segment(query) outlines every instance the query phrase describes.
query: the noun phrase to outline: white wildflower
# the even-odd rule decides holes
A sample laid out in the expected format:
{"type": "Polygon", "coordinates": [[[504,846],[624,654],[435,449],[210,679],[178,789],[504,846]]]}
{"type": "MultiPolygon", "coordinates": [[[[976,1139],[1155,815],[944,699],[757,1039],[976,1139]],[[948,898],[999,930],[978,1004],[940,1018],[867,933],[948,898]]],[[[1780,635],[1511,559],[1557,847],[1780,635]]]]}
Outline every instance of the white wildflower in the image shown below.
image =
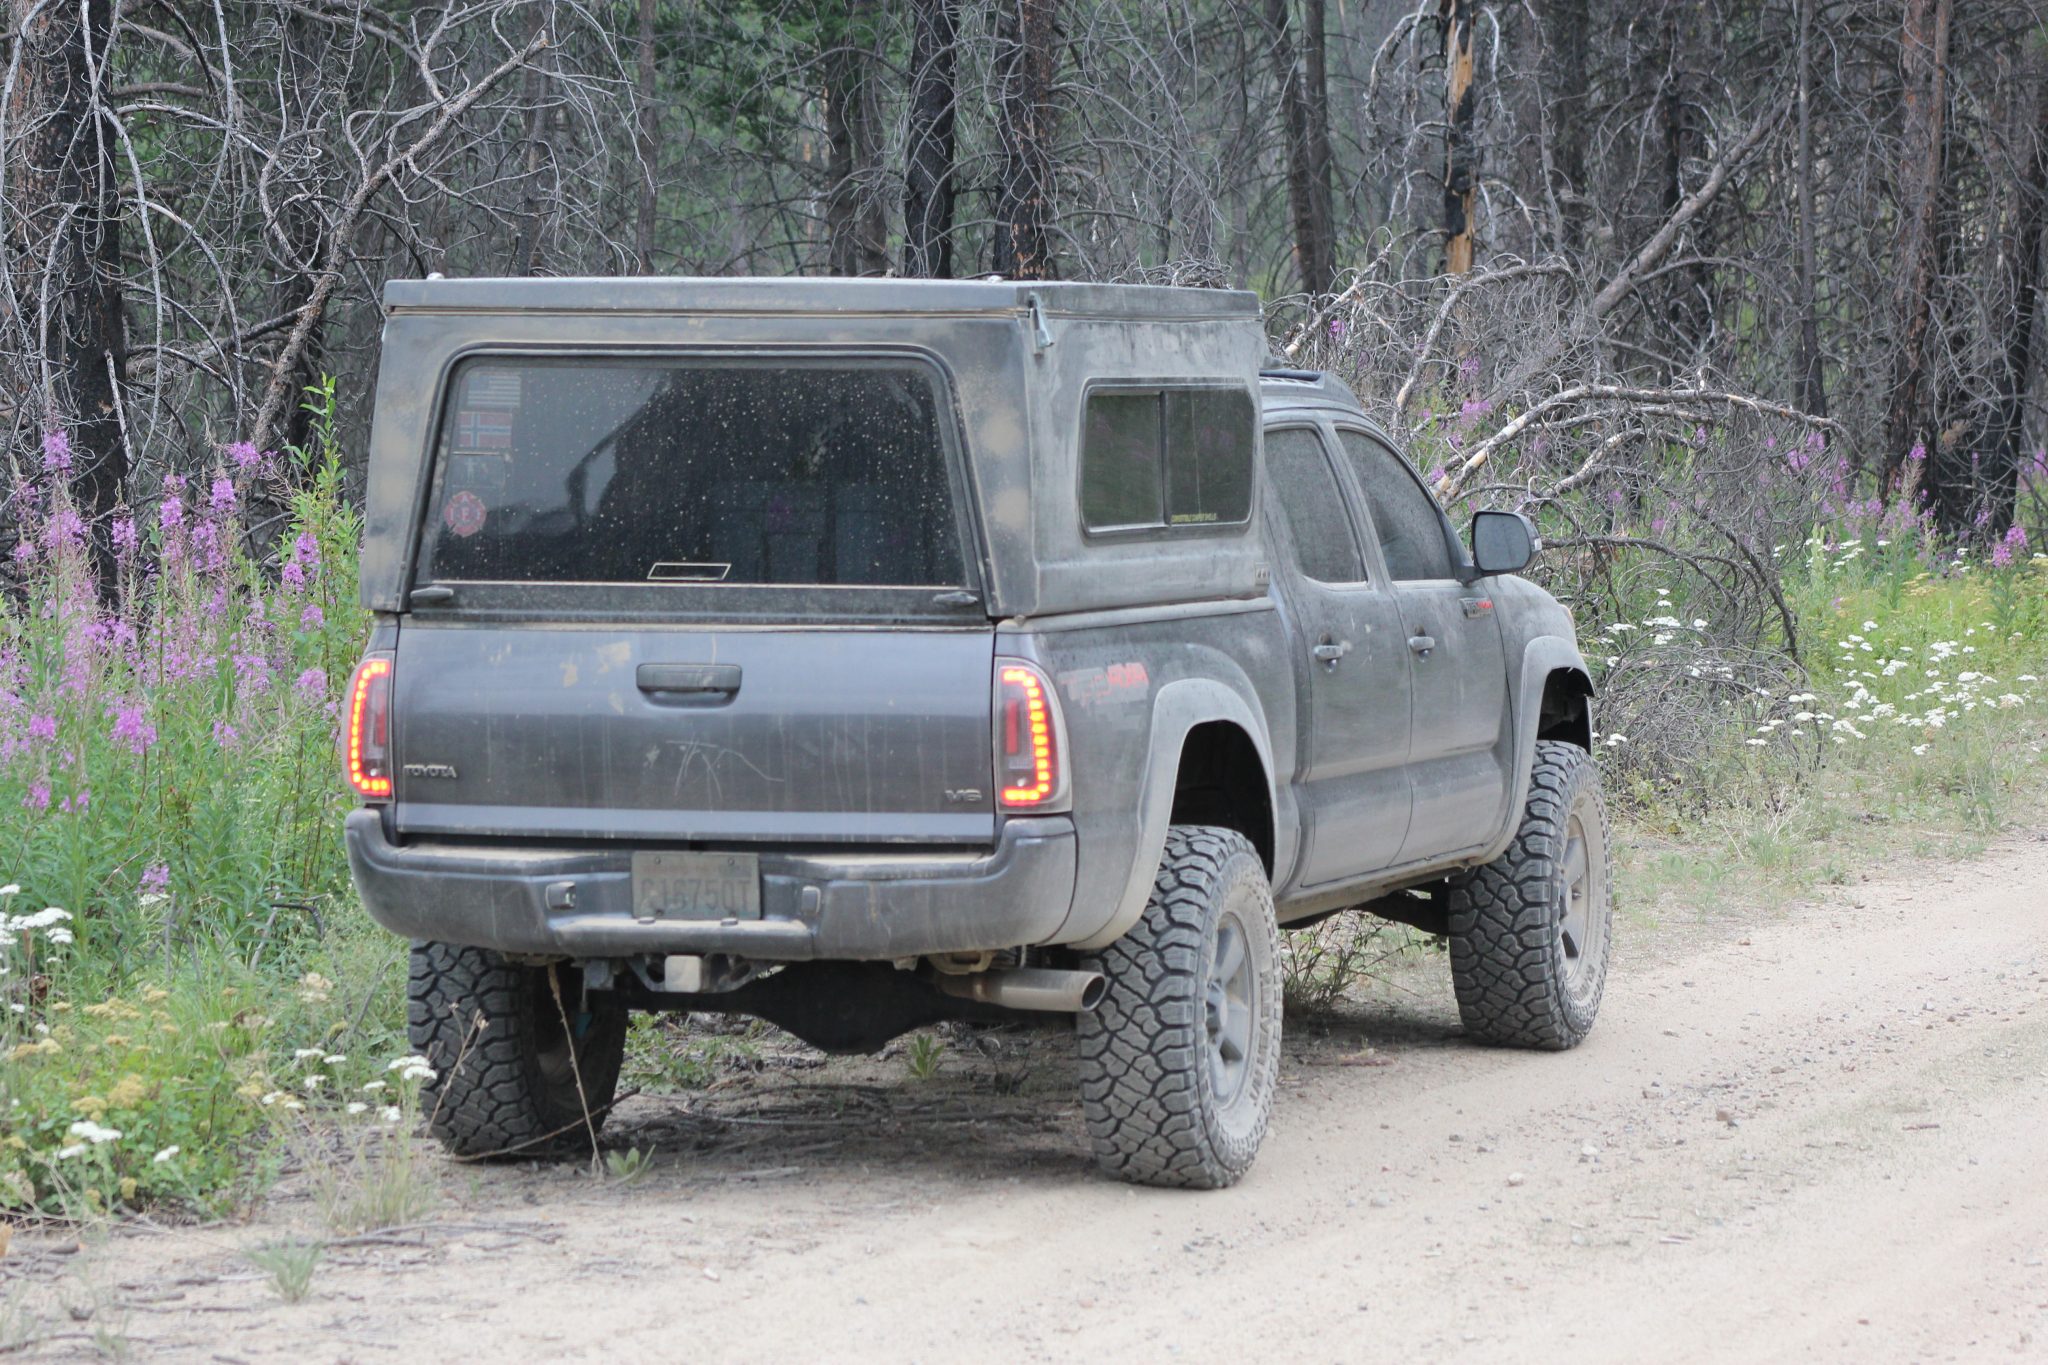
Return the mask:
{"type": "Polygon", "coordinates": [[[181,1148],[177,1145],[171,1145],[155,1153],[152,1158],[152,1164],[162,1165],[167,1163],[179,1155],[181,1148]]]}
{"type": "Polygon", "coordinates": [[[397,1124],[402,1118],[402,1110],[397,1106],[387,1106],[380,1111],[380,1117],[384,1123],[397,1124]]]}
{"type": "Polygon", "coordinates": [[[345,1112],[350,1115],[359,1115],[367,1111],[368,1104],[358,1101],[351,1101],[345,1107],[345,1112]]]}
{"type": "Polygon", "coordinates": [[[122,1135],[120,1130],[102,1126],[91,1120],[81,1120],[71,1124],[67,1131],[68,1136],[80,1139],[92,1145],[98,1145],[119,1139],[122,1135]]]}

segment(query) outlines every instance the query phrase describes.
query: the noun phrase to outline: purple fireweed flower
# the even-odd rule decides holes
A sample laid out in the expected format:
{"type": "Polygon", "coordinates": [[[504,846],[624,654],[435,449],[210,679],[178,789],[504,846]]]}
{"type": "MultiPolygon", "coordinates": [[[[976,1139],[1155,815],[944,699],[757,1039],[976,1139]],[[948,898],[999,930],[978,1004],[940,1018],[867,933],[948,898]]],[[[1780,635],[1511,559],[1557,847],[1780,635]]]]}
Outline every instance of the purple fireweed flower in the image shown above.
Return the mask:
{"type": "Polygon", "coordinates": [[[43,463],[45,469],[55,473],[68,472],[72,466],[72,454],[68,434],[60,428],[45,432],[42,439],[43,463]]]}
{"type": "Polygon", "coordinates": [[[308,632],[319,629],[325,624],[324,611],[318,604],[311,604],[306,607],[300,618],[299,629],[308,632]]]}
{"type": "Polygon", "coordinates": [[[302,531],[295,539],[292,551],[293,560],[309,569],[317,569],[321,561],[320,546],[318,539],[311,531],[302,531]]]}
{"type": "Polygon", "coordinates": [[[132,518],[124,517],[115,520],[110,529],[110,538],[118,556],[132,556],[139,549],[140,537],[136,523],[132,518]]]}
{"type": "Polygon", "coordinates": [[[51,790],[47,782],[37,781],[31,783],[22,801],[24,808],[36,811],[47,810],[51,803],[51,790]]]}
{"type": "Polygon", "coordinates": [[[324,698],[327,682],[325,671],[318,667],[309,667],[299,674],[294,685],[301,698],[309,702],[319,701],[324,698]]]}
{"type": "Polygon", "coordinates": [[[238,470],[246,471],[260,463],[264,457],[253,442],[245,441],[230,442],[223,447],[224,452],[238,470]]]}
{"type": "Polygon", "coordinates": [[[170,877],[170,869],[166,863],[157,863],[146,868],[140,879],[140,891],[145,894],[161,894],[168,888],[170,877]]]}
{"type": "Polygon", "coordinates": [[[306,576],[304,568],[294,559],[285,563],[281,570],[280,577],[284,585],[293,592],[302,591],[306,585],[306,576]]]}
{"type": "Polygon", "coordinates": [[[75,510],[69,507],[60,507],[49,519],[47,533],[47,541],[52,550],[82,543],[86,529],[84,521],[75,510]]]}
{"type": "Polygon", "coordinates": [[[57,721],[53,714],[35,714],[30,717],[27,727],[27,734],[32,741],[53,741],[57,734],[57,721]]]}
{"type": "Polygon", "coordinates": [[[115,719],[112,729],[112,738],[138,755],[144,754],[157,740],[157,728],[148,720],[146,706],[141,703],[120,702],[115,706],[115,719]]]}
{"type": "Polygon", "coordinates": [[[1328,324],[1329,334],[1333,340],[1341,340],[1345,334],[1347,327],[1345,321],[1340,318],[1332,318],[1328,324]]]}
{"type": "Polygon", "coordinates": [[[33,541],[27,540],[22,540],[16,546],[12,553],[12,557],[18,564],[26,565],[34,561],[37,555],[37,548],[33,541]]]}
{"type": "Polygon", "coordinates": [[[1651,527],[1652,533],[1660,535],[1668,529],[1669,523],[1667,519],[1661,516],[1652,520],[1651,527]]]}
{"type": "Polygon", "coordinates": [[[1460,361],[1458,366],[1460,377],[1468,381],[1476,379],[1480,372],[1481,363],[1477,356],[1467,356],[1460,361]]]}
{"type": "Polygon", "coordinates": [[[82,789],[76,796],[64,798],[59,804],[60,813],[66,814],[77,813],[82,814],[86,812],[90,805],[91,797],[90,788],[82,789]]]}
{"type": "Polygon", "coordinates": [[[1924,443],[1916,443],[1908,453],[1907,458],[1910,462],[1924,462],[1927,457],[1927,451],[1924,443]]]}
{"type": "Polygon", "coordinates": [[[161,505],[159,511],[159,525],[166,530],[174,530],[184,524],[184,509],[181,499],[175,496],[167,496],[161,505]]]}
{"type": "Polygon", "coordinates": [[[240,736],[235,726],[225,720],[216,720],[212,726],[212,734],[215,744],[224,749],[233,750],[239,748],[240,736]]]}
{"type": "Polygon", "coordinates": [[[225,477],[217,477],[212,481],[209,500],[211,509],[216,513],[223,513],[233,510],[236,504],[236,493],[232,481],[225,477]]]}

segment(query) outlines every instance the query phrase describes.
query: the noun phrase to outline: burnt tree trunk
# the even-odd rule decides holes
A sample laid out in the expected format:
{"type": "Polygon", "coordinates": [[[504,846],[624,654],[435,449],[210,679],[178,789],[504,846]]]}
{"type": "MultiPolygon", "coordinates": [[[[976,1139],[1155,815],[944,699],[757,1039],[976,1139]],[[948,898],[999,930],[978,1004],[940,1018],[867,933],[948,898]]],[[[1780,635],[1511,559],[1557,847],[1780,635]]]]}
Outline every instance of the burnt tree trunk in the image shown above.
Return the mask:
{"type": "MultiPolygon", "coordinates": [[[[547,96],[549,54],[544,50],[527,68],[522,78],[522,101],[526,110],[521,152],[524,167],[520,230],[513,249],[511,273],[530,276],[540,274],[548,219],[561,200],[550,175],[554,154],[547,130],[552,105],[547,96]]],[[[547,32],[548,6],[534,4],[529,42],[547,32]]]]}
{"type": "Polygon", "coordinates": [[[950,278],[952,274],[952,241],[956,136],[958,0],[912,0],[912,68],[905,170],[903,275],[911,277],[950,278]]]}
{"type": "Polygon", "coordinates": [[[1910,451],[1919,445],[1931,466],[1935,443],[1927,402],[1927,344],[1937,272],[1939,208],[1945,175],[1945,137],[1948,53],[1952,0],[1904,0],[1901,52],[1902,119],[1892,313],[1897,331],[1886,425],[1882,483],[1888,497],[1903,491],[1898,485],[1910,451]]]}
{"type": "Polygon", "coordinates": [[[874,0],[845,0],[841,22],[828,30],[827,47],[823,55],[825,118],[828,147],[825,212],[828,243],[828,270],[835,275],[874,276],[887,273],[887,228],[874,176],[879,161],[880,115],[874,79],[875,51],[874,0]]]}
{"type": "Polygon", "coordinates": [[[1554,87],[1541,93],[1548,104],[1555,129],[1554,168],[1561,185],[1558,195],[1562,244],[1571,253],[1584,247],[1589,190],[1587,148],[1592,99],[1588,88],[1589,76],[1588,46],[1591,38],[1591,19],[1586,0],[1553,0],[1543,7],[1545,46],[1555,72],[1554,87]]]}
{"type": "Polygon", "coordinates": [[[39,388],[45,430],[62,429],[69,437],[72,491],[82,513],[97,521],[122,503],[130,463],[117,392],[126,344],[120,273],[120,204],[113,132],[101,123],[98,111],[114,9],[113,0],[55,3],[13,0],[18,69],[9,109],[11,253],[24,326],[41,373],[39,388]]]}
{"type": "Polygon", "coordinates": [[[1476,96],[1474,88],[1473,38],[1474,6],[1471,0],[1440,0],[1446,71],[1446,144],[1443,204],[1444,270],[1449,274],[1469,273],[1475,260],[1474,215],[1476,204],[1476,155],[1474,143],[1476,96]]]}
{"type": "Polygon", "coordinates": [[[639,0],[636,40],[637,167],[638,173],[635,254],[637,272],[642,275],[653,274],[653,249],[657,215],[658,178],[656,166],[658,151],[658,108],[656,102],[656,0],[639,0]]]}
{"type": "Polygon", "coordinates": [[[997,128],[1001,166],[992,265],[994,272],[1016,280],[1052,278],[1051,233],[1055,123],[1053,88],[1056,60],[1058,0],[1001,0],[997,16],[994,64],[999,87],[997,128]]]}
{"type": "Polygon", "coordinates": [[[1818,331],[1817,276],[1814,212],[1814,167],[1810,110],[1812,0],[1799,0],[1797,51],[1797,132],[1799,228],[1798,297],[1800,324],[1797,365],[1800,406],[1811,415],[1826,416],[1827,406],[1818,331]]]}

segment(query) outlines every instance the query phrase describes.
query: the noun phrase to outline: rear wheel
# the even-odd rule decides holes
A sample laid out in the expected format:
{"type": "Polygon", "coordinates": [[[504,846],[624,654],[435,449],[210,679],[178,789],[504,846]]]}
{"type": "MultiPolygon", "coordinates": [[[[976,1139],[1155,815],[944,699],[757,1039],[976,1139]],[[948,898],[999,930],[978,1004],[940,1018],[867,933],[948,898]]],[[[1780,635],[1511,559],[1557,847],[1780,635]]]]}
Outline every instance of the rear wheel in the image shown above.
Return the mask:
{"type": "Polygon", "coordinates": [[[412,945],[407,1026],[411,1042],[436,1073],[421,1094],[427,1129],[456,1155],[524,1157],[590,1151],[616,1091],[626,1036],[627,1012],[610,993],[586,992],[581,974],[570,964],[531,966],[514,963],[487,949],[425,941],[412,945]]]}
{"type": "Polygon", "coordinates": [[[1281,1027],[1277,926],[1264,866],[1248,841],[1234,830],[1201,826],[1173,826],[1145,914],[1124,937],[1083,962],[1108,980],[1103,1000],[1077,1022],[1083,1108],[1097,1162],[1106,1173],[1135,1183],[1198,1188],[1228,1187],[1250,1169],[1268,1125],[1277,1082],[1281,1027]]]}
{"type": "Polygon", "coordinates": [[[1609,891],[1608,820],[1594,759],[1587,751],[1563,742],[1539,740],[1522,824],[1509,848],[1493,862],[1452,879],[1449,889],[1449,930],[1452,973],[1461,1017],[1468,1033],[1491,1042],[1551,1050],[1570,1049],[1586,1037],[1597,1015],[1609,961],[1612,909],[1609,891]]]}

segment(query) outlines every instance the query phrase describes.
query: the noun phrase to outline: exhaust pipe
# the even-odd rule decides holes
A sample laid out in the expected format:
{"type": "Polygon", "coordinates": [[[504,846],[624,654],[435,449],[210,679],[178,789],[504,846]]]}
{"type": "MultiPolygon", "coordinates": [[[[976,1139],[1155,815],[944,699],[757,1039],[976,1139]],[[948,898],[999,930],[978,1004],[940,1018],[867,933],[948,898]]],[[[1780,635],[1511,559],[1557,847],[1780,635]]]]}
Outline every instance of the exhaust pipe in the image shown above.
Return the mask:
{"type": "Polygon", "coordinates": [[[1000,969],[964,975],[942,975],[937,978],[938,988],[947,995],[1016,1010],[1068,1013],[1092,1011],[1106,991],[1106,979],[1098,972],[1038,968],[1000,969]]]}

